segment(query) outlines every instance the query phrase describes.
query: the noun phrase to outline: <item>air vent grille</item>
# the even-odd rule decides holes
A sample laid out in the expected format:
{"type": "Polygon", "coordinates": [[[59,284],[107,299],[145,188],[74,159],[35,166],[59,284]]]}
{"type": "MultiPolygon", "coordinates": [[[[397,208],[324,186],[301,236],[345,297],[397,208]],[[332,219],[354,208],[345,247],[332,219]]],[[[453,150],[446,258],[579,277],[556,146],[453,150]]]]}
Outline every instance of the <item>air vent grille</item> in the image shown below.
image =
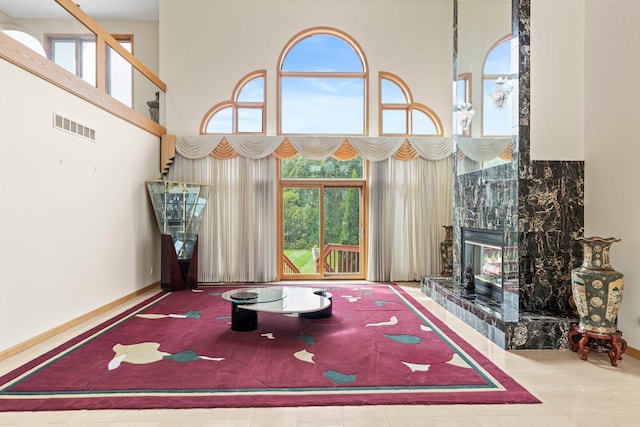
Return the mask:
{"type": "Polygon", "coordinates": [[[56,113],[54,113],[54,127],[67,132],[95,142],[96,134],[95,130],[89,127],[56,113]]]}

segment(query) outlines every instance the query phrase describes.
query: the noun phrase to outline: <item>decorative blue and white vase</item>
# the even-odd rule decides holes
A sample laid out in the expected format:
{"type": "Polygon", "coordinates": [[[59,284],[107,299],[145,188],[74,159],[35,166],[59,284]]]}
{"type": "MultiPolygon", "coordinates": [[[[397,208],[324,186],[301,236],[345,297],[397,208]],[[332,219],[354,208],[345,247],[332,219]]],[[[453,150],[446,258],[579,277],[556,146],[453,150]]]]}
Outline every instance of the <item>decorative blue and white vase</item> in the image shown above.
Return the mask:
{"type": "Polygon", "coordinates": [[[581,237],[577,239],[583,243],[583,264],[579,267],[572,270],[571,279],[573,296],[579,316],[579,330],[605,335],[617,334],[617,315],[623,296],[624,275],[611,267],[609,253],[612,243],[620,241],[622,239],[593,237],[581,237]]]}

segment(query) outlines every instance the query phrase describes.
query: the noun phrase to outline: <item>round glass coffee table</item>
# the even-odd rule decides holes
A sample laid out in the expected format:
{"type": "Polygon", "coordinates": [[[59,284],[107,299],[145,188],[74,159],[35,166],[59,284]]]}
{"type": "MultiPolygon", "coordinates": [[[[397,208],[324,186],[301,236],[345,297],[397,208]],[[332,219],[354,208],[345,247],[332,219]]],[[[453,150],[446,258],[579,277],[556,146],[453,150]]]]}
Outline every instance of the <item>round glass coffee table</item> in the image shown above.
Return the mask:
{"type": "Polygon", "coordinates": [[[300,317],[314,318],[327,317],[331,315],[332,297],[326,290],[316,288],[293,286],[275,286],[269,287],[235,289],[223,293],[221,298],[232,303],[231,322],[231,329],[235,331],[248,331],[257,329],[257,312],[261,311],[266,312],[287,314],[292,313],[299,313],[300,317]]]}

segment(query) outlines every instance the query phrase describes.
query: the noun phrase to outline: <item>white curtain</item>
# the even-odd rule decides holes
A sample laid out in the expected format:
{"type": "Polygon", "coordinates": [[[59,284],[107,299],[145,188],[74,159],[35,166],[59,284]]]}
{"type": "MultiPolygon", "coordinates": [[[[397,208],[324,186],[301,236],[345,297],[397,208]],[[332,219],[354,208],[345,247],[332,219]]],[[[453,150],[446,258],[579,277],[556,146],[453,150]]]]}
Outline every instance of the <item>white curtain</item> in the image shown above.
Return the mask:
{"type": "Polygon", "coordinates": [[[205,282],[263,282],[275,280],[277,275],[277,202],[276,159],[271,156],[255,160],[241,157],[225,160],[219,160],[209,156],[197,159],[188,159],[182,156],[176,156],[175,162],[166,179],[177,181],[195,182],[211,184],[211,192],[199,234],[198,281],[205,282]]]}
{"type": "Polygon", "coordinates": [[[453,181],[452,156],[443,160],[432,161],[421,158],[408,161],[400,161],[392,158],[378,162],[372,162],[369,171],[370,198],[369,221],[369,250],[368,279],[375,281],[404,281],[419,280],[422,275],[439,273],[442,267],[439,246],[445,235],[443,226],[452,224],[452,201],[453,181]]]}
{"type": "MultiPolygon", "coordinates": [[[[439,273],[442,267],[439,246],[445,235],[443,225],[452,225],[453,145],[451,138],[435,137],[384,138],[366,137],[288,137],[297,152],[314,159],[324,158],[334,153],[346,139],[359,154],[370,161],[368,180],[369,194],[368,279],[375,281],[396,281],[419,280],[422,275],[439,273]],[[421,157],[411,160],[398,160],[391,157],[406,139],[421,157]]],[[[259,282],[276,280],[277,275],[277,159],[270,155],[282,141],[284,137],[254,136],[224,136],[239,156],[229,159],[216,159],[208,155],[223,139],[218,135],[202,135],[190,137],[177,137],[175,162],[167,176],[169,180],[205,183],[213,186],[199,235],[199,282],[259,282]]]]}

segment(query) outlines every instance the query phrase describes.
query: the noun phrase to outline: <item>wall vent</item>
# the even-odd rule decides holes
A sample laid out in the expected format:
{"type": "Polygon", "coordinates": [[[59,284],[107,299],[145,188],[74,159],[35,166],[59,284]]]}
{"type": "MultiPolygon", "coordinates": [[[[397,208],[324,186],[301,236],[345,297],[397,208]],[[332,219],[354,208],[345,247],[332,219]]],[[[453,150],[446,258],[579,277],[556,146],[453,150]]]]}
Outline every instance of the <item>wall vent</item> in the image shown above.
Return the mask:
{"type": "Polygon", "coordinates": [[[53,124],[55,128],[62,130],[67,132],[95,142],[96,134],[95,130],[91,128],[63,116],[54,112],[54,119],[53,124]]]}

